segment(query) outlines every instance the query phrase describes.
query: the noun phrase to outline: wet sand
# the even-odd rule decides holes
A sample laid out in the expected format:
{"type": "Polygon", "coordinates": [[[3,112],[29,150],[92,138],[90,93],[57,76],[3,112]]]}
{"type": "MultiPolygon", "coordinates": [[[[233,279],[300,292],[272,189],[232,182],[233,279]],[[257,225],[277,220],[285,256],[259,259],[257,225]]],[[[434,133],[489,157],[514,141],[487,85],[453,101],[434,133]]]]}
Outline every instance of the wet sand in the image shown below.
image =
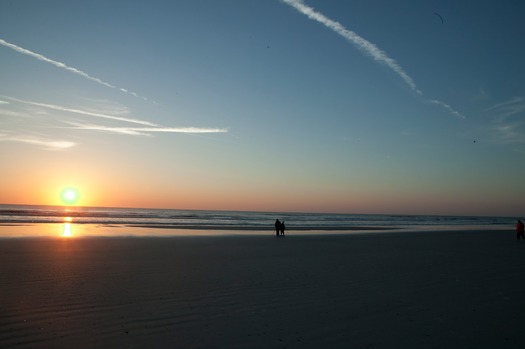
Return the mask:
{"type": "Polygon", "coordinates": [[[54,238],[0,239],[0,348],[385,348],[520,348],[525,346],[524,316],[525,312],[525,242],[516,242],[514,232],[510,231],[395,233],[294,236],[236,236],[144,238],[54,238]]]}

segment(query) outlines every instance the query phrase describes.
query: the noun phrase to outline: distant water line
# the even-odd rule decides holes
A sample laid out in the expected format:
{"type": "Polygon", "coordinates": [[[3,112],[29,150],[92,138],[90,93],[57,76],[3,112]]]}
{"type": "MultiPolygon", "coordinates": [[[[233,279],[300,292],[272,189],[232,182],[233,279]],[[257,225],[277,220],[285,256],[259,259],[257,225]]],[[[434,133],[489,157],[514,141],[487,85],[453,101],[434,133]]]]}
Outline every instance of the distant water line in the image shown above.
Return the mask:
{"type": "Polygon", "coordinates": [[[42,206],[17,205],[0,205],[0,224],[37,224],[50,223],[61,224],[65,222],[77,224],[113,225],[124,226],[203,230],[234,230],[265,231],[272,230],[275,219],[284,221],[289,231],[341,231],[399,229],[430,229],[440,227],[460,228],[479,227],[483,226],[504,229],[514,225],[514,219],[506,217],[449,216],[351,214],[295,213],[263,212],[222,211],[124,208],[42,206]]]}

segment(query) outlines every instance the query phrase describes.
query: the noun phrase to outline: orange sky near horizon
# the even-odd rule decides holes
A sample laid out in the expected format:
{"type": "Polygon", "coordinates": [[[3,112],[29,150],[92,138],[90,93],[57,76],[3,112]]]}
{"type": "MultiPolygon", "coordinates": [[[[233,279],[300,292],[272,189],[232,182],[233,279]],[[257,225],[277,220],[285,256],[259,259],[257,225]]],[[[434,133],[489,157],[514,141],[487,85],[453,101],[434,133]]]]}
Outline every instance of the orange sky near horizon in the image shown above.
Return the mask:
{"type": "MultiPolygon", "coordinates": [[[[127,180],[115,181],[108,177],[84,173],[73,180],[66,175],[42,175],[34,177],[28,174],[0,188],[0,195],[4,204],[54,205],[64,206],[60,196],[61,191],[67,187],[75,187],[81,196],[75,206],[122,207],[183,209],[258,211],[295,212],[403,214],[417,214],[456,215],[459,207],[462,215],[510,215],[504,210],[495,213],[493,205],[487,204],[486,211],[480,210],[479,205],[473,208],[471,202],[477,198],[467,196],[461,201],[456,198],[434,193],[432,202],[428,202],[425,196],[429,193],[407,195],[401,191],[397,193],[391,191],[387,196],[382,188],[365,188],[342,191],[328,188],[288,188],[282,187],[277,190],[270,190],[265,186],[256,189],[239,186],[233,191],[232,186],[218,185],[201,185],[197,183],[166,187],[162,188],[162,183],[147,185],[127,180]],[[27,183],[20,187],[19,182],[27,183]]],[[[508,203],[508,196],[500,202],[503,206],[508,203]]],[[[495,196],[492,202],[497,205],[499,199],[495,196]]],[[[519,206],[519,196],[514,201],[519,206]]]]}
{"type": "Polygon", "coordinates": [[[65,187],[75,187],[80,195],[77,206],[121,207],[220,210],[294,212],[347,213],[465,215],[496,215],[507,216],[516,214],[522,204],[521,191],[509,184],[492,189],[478,190],[480,184],[475,181],[457,180],[455,176],[440,184],[428,185],[434,178],[422,175],[418,178],[399,176],[377,178],[379,172],[343,176],[340,170],[318,171],[312,166],[312,171],[303,174],[292,169],[276,177],[262,167],[251,167],[245,170],[229,171],[218,165],[214,171],[204,168],[197,171],[192,167],[179,166],[177,162],[164,164],[165,171],[157,171],[160,165],[153,166],[150,159],[138,167],[132,159],[124,158],[117,163],[114,155],[101,153],[94,149],[92,154],[88,151],[78,157],[65,152],[52,152],[40,151],[40,155],[29,162],[25,161],[24,152],[17,154],[4,152],[2,155],[10,165],[4,169],[2,184],[0,188],[0,204],[64,205],[59,195],[65,187]],[[486,199],[490,191],[490,200],[486,199]]]}

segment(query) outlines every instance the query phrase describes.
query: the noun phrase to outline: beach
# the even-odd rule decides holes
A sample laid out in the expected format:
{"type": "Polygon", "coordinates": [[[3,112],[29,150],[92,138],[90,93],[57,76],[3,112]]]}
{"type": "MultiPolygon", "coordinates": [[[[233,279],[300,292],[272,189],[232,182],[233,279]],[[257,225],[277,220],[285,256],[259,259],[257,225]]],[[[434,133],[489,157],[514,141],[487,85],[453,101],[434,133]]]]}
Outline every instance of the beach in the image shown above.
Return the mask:
{"type": "Polygon", "coordinates": [[[10,238],[0,239],[0,348],[377,348],[522,348],[525,344],[524,315],[525,309],[525,241],[517,242],[513,230],[501,231],[445,231],[437,232],[289,235],[278,238],[272,235],[248,235],[151,237],[10,238]]]}

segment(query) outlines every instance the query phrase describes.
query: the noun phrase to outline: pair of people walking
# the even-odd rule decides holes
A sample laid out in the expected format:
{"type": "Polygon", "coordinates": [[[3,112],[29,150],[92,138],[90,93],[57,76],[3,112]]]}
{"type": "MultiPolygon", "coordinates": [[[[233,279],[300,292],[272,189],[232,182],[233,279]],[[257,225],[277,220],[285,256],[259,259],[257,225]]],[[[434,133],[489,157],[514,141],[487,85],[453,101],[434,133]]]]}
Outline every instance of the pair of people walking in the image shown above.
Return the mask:
{"type": "Polygon", "coordinates": [[[275,228],[276,236],[284,236],[285,230],[285,226],[284,221],[279,221],[279,219],[276,219],[275,224],[275,228]]]}

